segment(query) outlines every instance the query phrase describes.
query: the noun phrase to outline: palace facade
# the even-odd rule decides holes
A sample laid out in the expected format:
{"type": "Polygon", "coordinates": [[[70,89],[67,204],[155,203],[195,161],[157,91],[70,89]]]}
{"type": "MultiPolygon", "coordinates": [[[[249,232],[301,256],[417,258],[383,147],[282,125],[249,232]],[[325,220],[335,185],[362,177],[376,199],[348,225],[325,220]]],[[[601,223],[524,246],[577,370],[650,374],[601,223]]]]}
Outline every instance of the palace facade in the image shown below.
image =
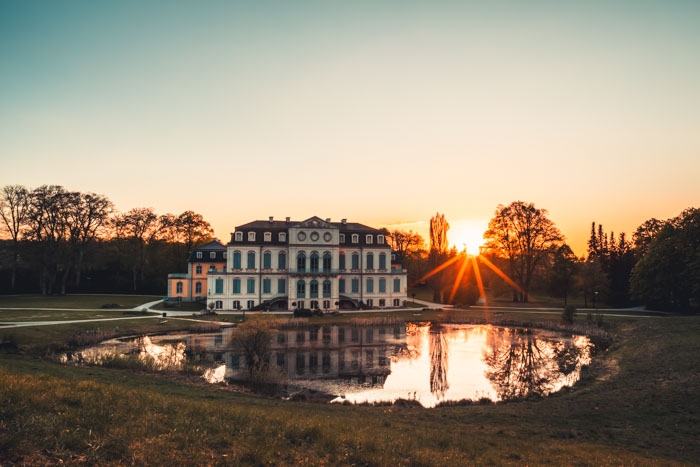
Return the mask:
{"type": "Polygon", "coordinates": [[[400,264],[394,263],[392,251],[387,242],[384,231],[344,220],[336,222],[315,217],[303,221],[275,220],[271,217],[267,220],[250,222],[236,227],[226,248],[226,263],[224,267],[210,267],[207,276],[207,304],[213,303],[216,310],[286,310],[305,309],[331,311],[343,309],[403,307],[407,298],[407,274],[400,264]]]}

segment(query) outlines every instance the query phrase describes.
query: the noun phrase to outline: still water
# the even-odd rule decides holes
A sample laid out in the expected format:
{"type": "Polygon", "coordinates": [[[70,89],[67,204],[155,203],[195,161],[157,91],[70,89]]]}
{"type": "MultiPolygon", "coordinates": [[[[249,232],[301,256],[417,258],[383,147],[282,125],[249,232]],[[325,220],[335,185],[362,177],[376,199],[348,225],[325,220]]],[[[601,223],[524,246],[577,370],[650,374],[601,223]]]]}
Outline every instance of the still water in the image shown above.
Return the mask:
{"type": "MultiPolygon", "coordinates": [[[[592,345],[587,337],[543,330],[476,325],[435,324],[426,322],[360,326],[350,324],[306,327],[292,326],[273,331],[265,360],[272,379],[294,390],[318,391],[335,397],[334,402],[391,402],[401,399],[415,400],[425,407],[433,407],[442,402],[485,399],[498,401],[535,395],[547,395],[574,384],[579,378],[582,366],[590,364],[592,345]]],[[[209,382],[244,381],[248,375],[245,353],[233,337],[234,329],[225,329],[218,333],[146,337],[135,339],[106,341],[102,345],[65,356],[63,361],[93,363],[104,360],[104,355],[131,354],[148,361],[154,369],[179,370],[185,363],[203,365],[206,369],[204,376],[209,382]]]]}

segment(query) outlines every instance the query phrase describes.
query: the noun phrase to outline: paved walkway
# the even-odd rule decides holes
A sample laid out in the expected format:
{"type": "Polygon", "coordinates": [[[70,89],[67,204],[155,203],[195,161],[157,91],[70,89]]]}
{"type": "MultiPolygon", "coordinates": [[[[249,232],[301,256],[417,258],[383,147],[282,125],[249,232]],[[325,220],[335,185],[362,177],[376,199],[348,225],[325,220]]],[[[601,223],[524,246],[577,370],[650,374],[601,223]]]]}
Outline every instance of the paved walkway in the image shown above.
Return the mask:
{"type": "MultiPolygon", "coordinates": [[[[167,317],[182,318],[188,318],[194,321],[198,321],[195,314],[190,311],[159,311],[151,310],[151,307],[161,303],[163,299],[142,304],[125,311],[147,311],[153,313],[145,316],[128,316],[113,318],[100,318],[76,320],[56,320],[12,322],[0,321],[0,329],[23,327],[67,324],[87,322],[115,321],[139,319],[161,319],[164,312],[167,317]]],[[[524,307],[486,306],[481,305],[472,307],[469,309],[488,311],[499,313],[543,314],[561,314],[562,308],[532,307],[524,307]]],[[[655,313],[645,311],[642,307],[621,310],[617,309],[594,309],[588,308],[578,309],[576,313],[599,313],[604,316],[613,317],[644,318],[653,317],[655,313]],[[625,310],[629,313],[620,313],[625,310]]],[[[427,308],[440,309],[452,309],[453,305],[445,305],[416,299],[412,299],[408,301],[419,304],[427,308]]],[[[31,310],[46,311],[90,311],[90,309],[31,308],[31,310]]],[[[260,311],[252,312],[246,312],[246,314],[267,314],[292,315],[293,311],[264,312],[260,311]]],[[[364,313],[368,310],[344,310],[342,314],[359,313],[364,313]]],[[[218,315],[233,314],[240,314],[240,311],[217,311],[218,315]]],[[[378,310],[371,310],[378,313],[396,311],[396,308],[378,310]]],[[[0,310],[16,310],[28,308],[1,308],[0,310]]],[[[105,311],[100,308],[93,311],[105,311]]],[[[419,310],[414,307],[408,310],[419,310]]]]}

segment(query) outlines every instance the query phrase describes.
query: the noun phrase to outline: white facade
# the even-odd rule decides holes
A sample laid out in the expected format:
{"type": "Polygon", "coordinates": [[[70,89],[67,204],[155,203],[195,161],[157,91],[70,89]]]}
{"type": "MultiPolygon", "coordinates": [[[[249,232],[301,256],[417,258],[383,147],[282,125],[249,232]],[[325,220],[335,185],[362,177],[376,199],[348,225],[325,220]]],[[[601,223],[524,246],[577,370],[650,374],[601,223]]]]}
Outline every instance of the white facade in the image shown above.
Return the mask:
{"type": "Polygon", "coordinates": [[[209,272],[207,300],[214,303],[216,309],[228,310],[243,309],[317,309],[329,311],[345,308],[383,308],[403,306],[407,296],[407,274],[399,265],[392,266],[392,251],[388,245],[383,231],[355,223],[323,221],[317,216],[301,222],[286,221],[256,221],[237,227],[227,247],[227,263],[225,271],[209,272]]]}

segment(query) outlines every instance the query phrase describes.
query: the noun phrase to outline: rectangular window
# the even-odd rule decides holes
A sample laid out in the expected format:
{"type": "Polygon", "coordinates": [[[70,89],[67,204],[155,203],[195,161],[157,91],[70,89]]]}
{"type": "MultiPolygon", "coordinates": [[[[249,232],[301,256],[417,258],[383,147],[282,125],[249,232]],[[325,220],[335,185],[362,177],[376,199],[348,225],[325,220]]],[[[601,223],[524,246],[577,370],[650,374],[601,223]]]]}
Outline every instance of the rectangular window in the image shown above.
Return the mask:
{"type": "Polygon", "coordinates": [[[264,241],[266,242],[270,242],[272,237],[272,233],[270,232],[265,232],[264,235],[264,241]]]}
{"type": "Polygon", "coordinates": [[[366,243],[368,244],[372,244],[373,242],[373,236],[369,234],[367,235],[366,236],[366,243]]]}
{"type": "Polygon", "coordinates": [[[253,278],[248,278],[247,281],[247,293],[255,293],[255,279],[253,278]]]}
{"type": "Polygon", "coordinates": [[[216,252],[210,252],[210,259],[216,259],[216,252]]]}
{"type": "Polygon", "coordinates": [[[233,293],[236,294],[240,294],[241,292],[241,280],[237,278],[234,278],[233,281],[233,293]]]}
{"type": "Polygon", "coordinates": [[[386,291],[386,279],[382,278],[380,278],[379,281],[378,286],[379,284],[379,293],[385,293],[386,291]]]}
{"type": "Polygon", "coordinates": [[[240,368],[240,357],[236,355],[232,355],[231,357],[231,361],[230,365],[232,370],[239,370],[240,368]]]}
{"type": "Polygon", "coordinates": [[[270,252],[265,252],[263,256],[263,268],[266,269],[270,269],[272,268],[271,263],[271,258],[272,256],[270,252]]]}
{"type": "Polygon", "coordinates": [[[198,259],[202,259],[202,252],[197,252],[196,254],[196,258],[198,259]]]}
{"type": "Polygon", "coordinates": [[[351,289],[352,293],[359,293],[359,279],[355,279],[357,278],[351,280],[351,289]]]}
{"type": "Polygon", "coordinates": [[[197,294],[201,294],[202,292],[202,284],[201,282],[197,282],[195,285],[195,293],[197,294]]]}
{"type": "Polygon", "coordinates": [[[374,269],[374,256],[372,253],[368,253],[366,257],[366,269],[370,270],[374,269]]]}
{"type": "Polygon", "coordinates": [[[222,294],[223,292],[223,279],[219,278],[218,277],[215,281],[215,293],[218,294],[222,294]]]}
{"type": "Polygon", "coordinates": [[[387,306],[385,304],[385,302],[386,304],[385,299],[379,299],[379,307],[383,308],[383,307],[387,306]]]}
{"type": "Polygon", "coordinates": [[[284,232],[280,232],[278,236],[279,241],[282,242],[286,242],[286,233],[284,232]]]}
{"type": "Polygon", "coordinates": [[[271,293],[271,280],[269,279],[263,279],[263,293],[267,294],[271,293]]]}
{"type": "Polygon", "coordinates": [[[240,310],[241,308],[240,301],[238,300],[234,300],[232,303],[232,308],[236,310],[240,310]]]}
{"type": "Polygon", "coordinates": [[[345,279],[339,279],[339,293],[345,293],[345,279]]]}
{"type": "Polygon", "coordinates": [[[254,269],[255,267],[255,252],[248,252],[247,257],[247,268],[250,269],[254,269]]]}
{"type": "Polygon", "coordinates": [[[286,255],[284,252],[280,252],[278,256],[278,269],[286,269],[286,255]]]}
{"type": "Polygon", "coordinates": [[[345,328],[341,328],[338,328],[338,343],[342,344],[343,343],[345,342],[345,328]]]}
{"type": "Polygon", "coordinates": [[[176,292],[177,294],[181,294],[183,291],[183,283],[181,282],[177,282],[176,285],[176,292]]]}
{"type": "Polygon", "coordinates": [[[397,278],[398,279],[394,279],[394,284],[393,291],[396,292],[400,292],[401,290],[401,280],[397,278]]]}
{"type": "Polygon", "coordinates": [[[351,241],[354,245],[355,244],[359,243],[359,235],[357,234],[352,234],[351,237],[351,241]]]}
{"type": "Polygon", "coordinates": [[[277,283],[277,287],[278,289],[277,293],[282,294],[286,293],[286,280],[284,279],[278,279],[277,283]]]}
{"type": "Polygon", "coordinates": [[[248,300],[247,303],[247,307],[250,311],[255,305],[253,300],[252,300],[248,300]]]}
{"type": "Polygon", "coordinates": [[[381,253],[379,256],[379,269],[387,269],[386,262],[386,255],[385,253],[381,253]]]}
{"type": "Polygon", "coordinates": [[[366,292],[371,293],[375,292],[374,291],[374,282],[372,278],[367,278],[366,283],[366,292]]]}
{"type": "Polygon", "coordinates": [[[394,299],[393,302],[393,306],[396,307],[400,306],[400,299],[394,299]]]}
{"type": "Polygon", "coordinates": [[[339,256],[339,269],[341,270],[345,270],[346,266],[346,257],[344,253],[341,253],[339,256]]]}
{"type": "Polygon", "coordinates": [[[356,270],[357,270],[360,268],[359,263],[359,255],[357,254],[353,254],[352,257],[352,264],[351,269],[356,270]]]}
{"type": "Polygon", "coordinates": [[[241,262],[242,264],[241,257],[241,252],[237,251],[235,251],[233,257],[233,268],[236,269],[241,269],[241,262]]]}
{"type": "Polygon", "coordinates": [[[223,307],[223,301],[221,300],[217,300],[216,299],[215,304],[216,309],[222,309],[223,307]]]}
{"type": "Polygon", "coordinates": [[[339,233],[339,243],[345,243],[345,234],[341,233],[340,235],[339,233]]]}
{"type": "Polygon", "coordinates": [[[252,241],[254,242],[256,237],[256,233],[254,232],[249,232],[248,235],[248,241],[252,241]]]}

